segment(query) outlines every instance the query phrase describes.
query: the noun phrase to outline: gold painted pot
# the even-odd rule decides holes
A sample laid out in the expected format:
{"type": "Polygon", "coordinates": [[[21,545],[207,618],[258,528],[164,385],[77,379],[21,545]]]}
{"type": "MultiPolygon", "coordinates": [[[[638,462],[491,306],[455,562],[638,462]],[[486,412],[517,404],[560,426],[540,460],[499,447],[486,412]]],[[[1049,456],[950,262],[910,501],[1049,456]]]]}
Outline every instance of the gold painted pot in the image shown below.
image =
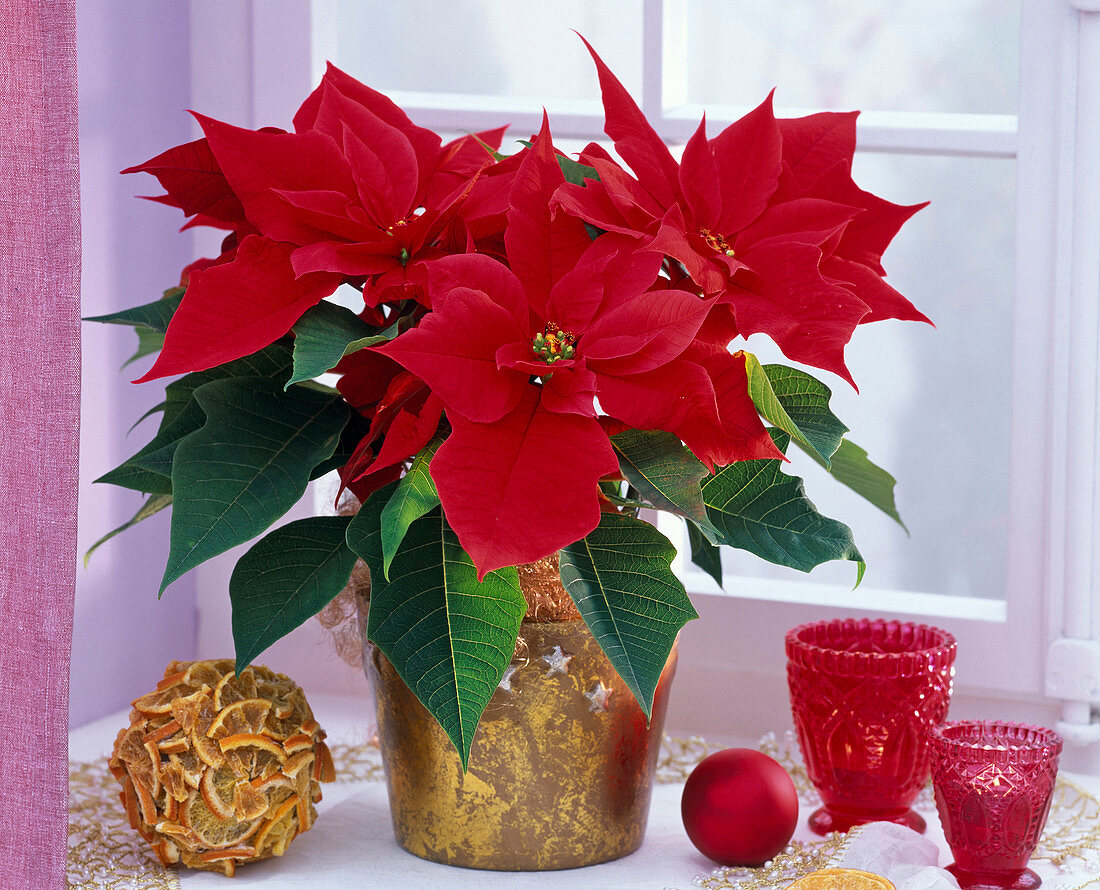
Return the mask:
{"type": "Polygon", "coordinates": [[[658,684],[650,724],[582,620],[524,622],[520,633],[526,644],[526,656],[514,659],[486,709],[473,741],[468,771],[463,774],[459,757],[442,730],[379,651],[369,646],[364,663],[375,693],[378,726],[396,839],[404,849],[424,859],[464,867],[499,870],[550,870],[577,867],[616,859],[637,850],[643,839],[670,687],[676,664],[675,646],[658,684]]]}

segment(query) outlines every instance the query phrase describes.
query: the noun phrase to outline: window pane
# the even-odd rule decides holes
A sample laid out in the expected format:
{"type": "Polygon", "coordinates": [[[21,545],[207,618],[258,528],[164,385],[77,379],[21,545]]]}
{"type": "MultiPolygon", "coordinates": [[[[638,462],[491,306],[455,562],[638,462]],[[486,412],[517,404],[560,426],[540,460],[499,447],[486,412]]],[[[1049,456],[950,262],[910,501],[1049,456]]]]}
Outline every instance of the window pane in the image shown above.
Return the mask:
{"type": "MultiPolygon", "coordinates": [[[[792,472],[805,478],[808,495],[822,513],[850,524],[869,569],[864,583],[871,588],[995,598],[1005,596],[1006,574],[1010,412],[1009,400],[1014,258],[1014,162],[1010,160],[956,159],[858,154],[854,175],[860,186],[900,202],[933,201],[907,224],[884,258],[889,281],[935,321],[936,327],[888,320],[859,328],[847,350],[847,363],[862,393],[830,375],[808,369],[833,389],[833,410],[852,430],[850,438],[868,451],[870,459],[897,476],[896,502],[912,537],[792,449],[792,472]]],[[[737,552],[728,557],[727,573],[790,580],[803,577],[737,552]]],[[[815,569],[809,581],[851,585],[855,574],[852,564],[830,563],[815,569]]],[[[764,360],[787,362],[769,343],[753,337],[748,347],[764,360]]],[[[730,580],[726,587],[737,593],[738,582],[730,580]]]]}
{"type": "Polygon", "coordinates": [[[1014,114],[1017,108],[1019,0],[815,0],[687,0],[687,99],[693,104],[755,105],[775,86],[777,107],[1014,114]]]}
{"type": "Polygon", "coordinates": [[[640,93],[642,48],[642,0],[622,0],[613,4],[576,0],[545,0],[539,3],[504,3],[476,0],[378,2],[358,0],[329,0],[315,3],[315,14],[327,18],[335,45],[325,48],[334,64],[381,91],[415,91],[526,98],[551,106],[554,100],[599,100],[596,72],[573,28],[586,37],[634,94],[640,93]]]}

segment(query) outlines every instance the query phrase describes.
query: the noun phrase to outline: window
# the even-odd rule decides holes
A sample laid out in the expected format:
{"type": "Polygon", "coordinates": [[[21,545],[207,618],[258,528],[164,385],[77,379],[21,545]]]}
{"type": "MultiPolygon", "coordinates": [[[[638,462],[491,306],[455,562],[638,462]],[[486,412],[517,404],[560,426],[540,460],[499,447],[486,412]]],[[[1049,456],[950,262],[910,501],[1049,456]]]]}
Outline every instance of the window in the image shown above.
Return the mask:
{"type": "MultiPolygon", "coordinates": [[[[735,555],[729,557],[726,592],[688,564],[680,568],[705,620],[686,628],[682,670],[697,696],[698,717],[728,708],[750,674],[766,689],[782,689],[782,632],[799,621],[854,612],[887,613],[946,625],[960,638],[958,712],[981,709],[977,697],[1013,698],[993,712],[1054,721],[1058,711],[1043,700],[1047,646],[1060,635],[1090,638],[1100,569],[1094,556],[1100,528],[1097,458],[1097,302],[1100,244],[1100,15],[1054,0],[950,0],[799,3],[714,0],[551,0],[534,6],[469,0],[447,4],[316,0],[312,3],[253,3],[240,22],[251,57],[231,63],[217,49],[227,38],[225,21],[193,28],[215,30],[197,63],[195,106],[217,114],[226,83],[243,83],[233,121],[283,124],[328,59],[393,97],[416,121],[446,134],[511,123],[510,138],[536,131],[543,103],[563,148],[603,137],[598,85],[573,27],[593,41],[669,142],[686,141],[705,105],[712,134],[758,102],[774,84],[778,114],[789,117],[828,108],[862,107],[855,175],[858,183],[899,203],[934,202],[905,228],[885,258],[890,280],[938,323],[938,330],[890,321],[860,330],[848,353],[861,396],[832,380],[835,410],[870,456],[899,477],[898,503],[912,536],[808,467],[794,466],[823,512],[851,524],[870,567],[863,585],[854,591],[851,566],[827,565],[804,577],[735,555]],[[228,78],[233,63],[248,70],[228,78]]],[[[1066,713],[1088,722],[1085,693],[1066,713]]]]}

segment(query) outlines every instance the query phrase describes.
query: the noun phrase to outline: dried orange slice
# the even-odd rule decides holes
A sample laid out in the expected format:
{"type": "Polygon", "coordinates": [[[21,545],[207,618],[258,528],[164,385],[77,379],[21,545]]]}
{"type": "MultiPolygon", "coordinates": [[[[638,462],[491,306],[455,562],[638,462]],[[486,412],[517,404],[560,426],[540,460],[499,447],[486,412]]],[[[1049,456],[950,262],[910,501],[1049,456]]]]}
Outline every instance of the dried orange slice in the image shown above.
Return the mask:
{"type": "Polygon", "coordinates": [[[225,757],[216,741],[208,737],[204,733],[200,733],[196,730],[191,733],[192,748],[199,759],[210,768],[217,769],[225,763],[225,757]]]}
{"type": "Polygon", "coordinates": [[[239,783],[235,788],[233,807],[236,817],[242,820],[252,820],[257,819],[267,814],[270,808],[266,795],[256,790],[248,781],[239,783]]]}
{"type": "Polygon", "coordinates": [[[180,852],[178,846],[170,840],[165,837],[153,843],[152,847],[160,862],[164,865],[171,865],[179,861],[180,857],[180,852]]]}
{"type": "Polygon", "coordinates": [[[257,697],[256,673],[254,667],[250,666],[244,669],[237,675],[236,680],[237,690],[243,698],[253,698],[257,697]]]}
{"type": "Polygon", "coordinates": [[[297,733],[284,740],[282,744],[285,752],[289,755],[311,748],[313,745],[313,741],[312,737],[304,733],[297,733]]]}
{"type": "Polygon", "coordinates": [[[131,705],[144,716],[156,716],[170,713],[172,702],[178,697],[174,686],[161,690],[155,690],[134,700],[131,705]]]}
{"type": "Polygon", "coordinates": [[[230,672],[221,677],[214,688],[213,698],[215,706],[219,711],[227,705],[247,697],[240,694],[236,687],[234,674],[231,670],[230,672]]]}
{"type": "Polygon", "coordinates": [[[205,848],[213,850],[233,847],[243,842],[262,826],[261,821],[240,821],[232,817],[223,820],[208,807],[201,794],[192,796],[180,813],[180,821],[183,826],[191,829],[205,848]]]}
{"type": "MultiPolygon", "coordinates": [[[[178,763],[170,763],[160,771],[159,777],[167,795],[181,802],[189,796],[191,791],[184,777],[182,766],[178,763]]],[[[155,818],[145,820],[151,822],[156,822],[155,818]]]]}
{"type": "Polygon", "coordinates": [[[189,686],[198,687],[205,685],[213,690],[226,674],[232,674],[233,662],[229,660],[217,660],[215,661],[204,661],[192,663],[187,669],[186,682],[189,686]]]}
{"type": "Polygon", "coordinates": [[[298,800],[296,795],[292,794],[280,804],[269,820],[267,820],[254,840],[255,847],[258,853],[263,854],[271,845],[273,854],[281,856],[290,840],[296,832],[296,828],[293,814],[296,809],[298,800]]]}
{"type": "Polygon", "coordinates": [[[876,874],[855,869],[839,868],[827,868],[812,872],[800,878],[788,886],[787,890],[895,890],[894,885],[886,878],[876,874]]]}
{"type": "Polygon", "coordinates": [[[225,676],[221,678],[214,690],[214,703],[219,710],[239,700],[256,697],[256,689],[255,672],[252,667],[247,667],[236,676],[231,669],[225,676]]]}
{"type": "Polygon", "coordinates": [[[270,795],[271,790],[279,787],[290,788],[293,786],[292,780],[280,771],[276,770],[271,776],[260,776],[252,779],[250,783],[254,789],[266,795],[270,795]]]}
{"type": "MultiPolygon", "coordinates": [[[[162,691],[173,687],[179,685],[184,682],[187,675],[186,669],[164,674],[164,678],[156,684],[155,691],[162,691]]],[[[169,669],[180,664],[174,662],[169,665],[169,669]]]]}
{"type": "Polygon", "coordinates": [[[176,699],[171,703],[170,710],[173,717],[186,732],[190,733],[194,728],[205,711],[213,712],[213,705],[208,689],[204,687],[193,693],[176,699]]]}
{"type": "Polygon", "coordinates": [[[317,743],[317,760],[315,765],[313,778],[318,782],[327,783],[335,781],[336,776],[334,763],[330,750],[322,740],[317,743]]]}
{"type": "Polygon", "coordinates": [[[312,750],[302,751],[289,757],[283,768],[282,772],[288,777],[296,779],[299,773],[303,770],[309,770],[313,763],[315,758],[312,750]]]}
{"type": "Polygon", "coordinates": [[[208,736],[217,739],[232,735],[244,733],[258,734],[264,727],[265,720],[272,706],[271,702],[256,698],[250,698],[237,701],[223,708],[214,719],[207,731],[208,736]]]}
{"type": "Polygon", "coordinates": [[[308,831],[311,827],[316,813],[311,802],[311,776],[308,770],[301,770],[295,778],[295,791],[298,797],[297,813],[298,817],[298,824],[301,831],[308,831]]]}
{"type": "Polygon", "coordinates": [[[275,756],[281,763],[285,763],[287,759],[281,745],[266,736],[253,733],[241,733],[219,739],[218,743],[223,753],[227,753],[242,748],[255,748],[275,756]]]}
{"type": "Polygon", "coordinates": [[[143,821],[147,823],[151,824],[157,821],[157,811],[155,802],[148,788],[142,782],[135,785],[139,812],[143,821]]]}
{"type": "Polygon", "coordinates": [[[190,748],[190,740],[185,736],[177,736],[160,742],[158,746],[162,754],[179,754],[187,752],[190,748]]]}
{"type": "Polygon", "coordinates": [[[216,769],[208,769],[204,772],[200,786],[200,793],[208,808],[221,819],[236,819],[233,804],[235,787],[238,781],[236,776],[227,768],[216,769]]]}
{"type": "Polygon", "coordinates": [[[169,755],[169,763],[179,770],[186,785],[193,789],[198,789],[204,769],[203,764],[193,751],[187,751],[180,754],[169,755]]]}
{"type": "Polygon", "coordinates": [[[119,732],[114,747],[114,759],[131,763],[136,762],[147,755],[142,742],[143,732],[140,726],[132,726],[119,732]]]}
{"type": "Polygon", "coordinates": [[[254,848],[245,846],[230,849],[212,850],[199,855],[201,859],[206,862],[211,862],[229,859],[250,859],[254,852],[254,848]]]}
{"type": "MultiPolygon", "coordinates": [[[[199,842],[197,838],[190,828],[185,827],[174,820],[170,820],[166,817],[165,819],[153,826],[158,834],[165,835],[188,846],[193,846],[199,842]]],[[[177,803],[177,814],[179,810],[179,806],[177,803]]]]}
{"type": "Polygon", "coordinates": [[[181,727],[177,720],[173,719],[161,726],[144,734],[142,741],[144,745],[152,741],[155,744],[181,730],[181,727]]]}
{"type": "Polygon", "coordinates": [[[123,784],[123,788],[120,794],[120,798],[127,815],[129,823],[132,829],[137,829],[140,824],[140,814],[138,808],[137,798],[133,782],[127,777],[123,784]]]}
{"type": "MultiPolygon", "coordinates": [[[[237,863],[248,861],[254,857],[256,851],[251,847],[241,847],[225,850],[214,850],[205,852],[196,857],[200,863],[213,865],[216,870],[220,870],[229,878],[234,877],[237,863]]],[[[195,865],[194,860],[190,864],[195,865]]]]}

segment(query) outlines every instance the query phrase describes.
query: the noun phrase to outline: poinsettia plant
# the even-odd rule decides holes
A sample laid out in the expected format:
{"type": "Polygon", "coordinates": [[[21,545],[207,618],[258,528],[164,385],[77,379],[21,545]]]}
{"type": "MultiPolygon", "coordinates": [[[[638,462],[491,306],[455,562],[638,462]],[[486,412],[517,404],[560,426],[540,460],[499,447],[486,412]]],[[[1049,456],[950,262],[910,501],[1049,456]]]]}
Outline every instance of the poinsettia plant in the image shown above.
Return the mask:
{"type": "Polygon", "coordinates": [[[443,143],[385,97],[332,66],[293,118],[294,131],[245,129],[197,115],[205,136],[125,171],[153,173],[167,192],[154,200],[179,208],[196,224],[226,230],[221,254],[185,268],[180,286],[145,305],[94,320],[136,327],[141,355],[160,353],[141,381],[183,374],[167,386],[157,433],[145,447],[100,479],[149,495],[127,527],[171,505],[170,551],[160,591],[211,556],[258,538],[237,564],[230,585],[238,667],[320,610],[344,587],[358,558],[372,575],[368,634],[448,733],[465,761],[479,717],[507,667],[526,607],[515,567],[560,552],[561,578],[594,635],[646,713],[676,634],[696,613],[670,565],[676,548],[638,513],[645,506],[684,517],[694,561],[722,584],[719,545],[733,546],[802,572],[835,558],[864,564],[846,525],[821,515],[783,465],[791,443],[896,520],[892,476],[870,462],[829,407],[830,389],[803,369],[761,362],[735,345],[750,334],[768,335],[790,360],[851,380],[843,350],[858,325],[883,319],[928,320],[884,280],[881,253],[918,206],[897,206],[860,189],[852,180],[855,113],[776,119],[770,99],[711,139],[702,122],[678,162],[592,47],[610,136],[619,159],[595,143],[573,159],[554,148],[549,122],[510,156],[499,153],[504,127],[443,143]],[[334,470],[363,505],[355,516],[316,516],[268,529],[302,497],[309,481],[334,470]]]}

